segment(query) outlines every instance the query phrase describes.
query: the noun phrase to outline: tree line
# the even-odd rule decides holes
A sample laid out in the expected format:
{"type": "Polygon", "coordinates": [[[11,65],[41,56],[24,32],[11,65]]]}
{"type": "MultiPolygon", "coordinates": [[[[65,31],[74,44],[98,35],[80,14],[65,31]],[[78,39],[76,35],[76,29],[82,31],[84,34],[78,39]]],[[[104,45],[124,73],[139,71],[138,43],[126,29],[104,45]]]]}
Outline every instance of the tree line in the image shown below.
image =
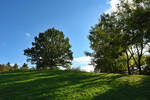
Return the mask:
{"type": "MultiPolygon", "coordinates": [[[[7,64],[0,64],[0,72],[13,71],[24,71],[29,70],[28,64],[24,63],[21,67],[17,66],[19,65],[15,63],[16,64],[11,65],[9,61],[7,64]]],[[[33,71],[33,68],[29,68],[32,69],[33,71]]]]}

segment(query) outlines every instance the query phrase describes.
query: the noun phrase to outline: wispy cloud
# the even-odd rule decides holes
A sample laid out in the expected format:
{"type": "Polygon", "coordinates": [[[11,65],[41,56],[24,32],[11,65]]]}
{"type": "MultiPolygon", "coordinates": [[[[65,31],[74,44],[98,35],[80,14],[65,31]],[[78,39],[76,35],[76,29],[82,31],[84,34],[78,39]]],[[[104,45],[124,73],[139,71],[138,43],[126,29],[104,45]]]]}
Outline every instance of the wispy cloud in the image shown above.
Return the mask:
{"type": "Polygon", "coordinates": [[[29,37],[27,38],[31,37],[31,34],[29,33],[24,34],[27,36],[25,37],[29,37]]]}
{"type": "Polygon", "coordinates": [[[83,57],[74,58],[73,62],[75,63],[86,64],[90,63],[91,59],[90,57],[85,57],[87,56],[83,57]]]}
{"type": "Polygon", "coordinates": [[[91,61],[91,57],[83,56],[85,57],[82,57],[74,58],[72,67],[80,67],[81,70],[85,71],[90,72],[94,71],[94,67],[91,65],[89,65],[91,61]]]}

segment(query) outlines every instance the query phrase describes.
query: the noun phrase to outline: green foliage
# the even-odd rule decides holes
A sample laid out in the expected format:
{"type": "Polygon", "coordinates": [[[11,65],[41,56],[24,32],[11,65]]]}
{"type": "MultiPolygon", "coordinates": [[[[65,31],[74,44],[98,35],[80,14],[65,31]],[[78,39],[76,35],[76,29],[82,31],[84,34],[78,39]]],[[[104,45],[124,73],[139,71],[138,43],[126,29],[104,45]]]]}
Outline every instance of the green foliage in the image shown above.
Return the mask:
{"type": "Polygon", "coordinates": [[[121,3],[119,6],[119,12],[117,14],[120,20],[124,25],[123,25],[124,27],[122,28],[125,33],[125,41],[124,45],[126,46],[126,51],[129,52],[133,59],[136,66],[139,70],[139,74],[142,74],[142,67],[141,69],[142,64],[142,60],[144,56],[145,52],[144,50],[146,49],[150,41],[150,27],[149,29],[150,21],[150,2],[145,0],[133,0],[133,2],[131,3],[123,1],[121,3]]]}
{"type": "Polygon", "coordinates": [[[22,68],[28,68],[28,64],[24,63],[22,66],[22,68]]]}
{"type": "MultiPolygon", "coordinates": [[[[90,32],[89,39],[91,43],[91,46],[90,46],[94,51],[93,55],[92,56],[94,57],[94,61],[96,64],[95,70],[101,70],[101,72],[115,72],[120,69],[119,68],[117,65],[118,58],[121,54],[122,55],[123,48],[122,47],[122,39],[124,35],[123,32],[121,35],[121,29],[119,32],[120,27],[118,26],[116,26],[118,22],[114,15],[105,14],[101,16],[101,20],[100,20],[99,24],[95,25],[96,26],[92,28],[90,32]]],[[[122,61],[121,59],[120,61],[122,61]]]]}
{"type": "Polygon", "coordinates": [[[142,74],[142,69],[141,67],[145,64],[142,60],[144,56],[145,52],[144,50],[146,49],[149,44],[150,40],[150,27],[149,29],[150,23],[150,3],[146,3],[145,1],[139,0],[137,3],[137,0],[136,0],[131,3],[125,1],[127,0],[120,0],[120,2],[118,5],[118,11],[114,12],[110,14],[103,14],[100,19],[98,24],[95,25],[90,31],[89,39],[90,41],[90,46],[94,52],[90,53],[86,52],[87,55],[93,57],[92,63],[95,67],[96,72],[97,71],[104,72],[120,72],[120,68],[122,71],[127,70],[130,75],[131,73],[131,66],[130,61],[134,59],[134,63],[139,70],[139,74],[142,74]],[[119,65],[126,65],[126,68],[122,66],[119,65]]]}
{"type": "Polygon", "coordinates": [[[71,65],[71,61],[73,60],[72,51],[70,50],[71,46],[69,43],[69,38],[65,38],[64,33],[60,31],[55,29],[56,28],[51,28],[53,29],[49,29],[43,33],[40,33],[39,36],[34,38],[35,40],[32,44],[32,48],[27,48],[29,49],[24,50],[24,54],[29,58],[27,60],[31,62],[32,64],[36,64],[38,69],[45,69],[49,68],[53,69],[56,66],[61,66],[63,67],[71,65]]]}
{"type": "Polygon", "coordinates": [[[11,72],[0,73],[0,100],[149,100],[150,96],[149,94],[150,86],[150,78],[149,76],[139,75],[124,75],[116,74],[94,73],[89,73],[73,71],[51,71],[45,70],[47,71],[42,71],[20,72],[11,72]]]}
{"type": "Polygon", "coordinates": [[[25,62],[20,69],[22,71],[28,71],[29,69],[28,70],[28,66],[25,62]]]}
{"type": "Polygon", "coordinates": [[[9,61],[7,64],[7,65],[10,69],[12,67],[9,61]]]}
{"type": "Polygon", "coordinates": [[[146,56],[145,61],[143,61],[147,64],[146,65],[144,69],[144,72],[142,73],[150,75],[150,56],[146,56]]]}
{"type": "Polygon", "coordinates": [[[147,66],[150,66],[150,56],[147,56],[146,58],[146,62],[147,66]]]}

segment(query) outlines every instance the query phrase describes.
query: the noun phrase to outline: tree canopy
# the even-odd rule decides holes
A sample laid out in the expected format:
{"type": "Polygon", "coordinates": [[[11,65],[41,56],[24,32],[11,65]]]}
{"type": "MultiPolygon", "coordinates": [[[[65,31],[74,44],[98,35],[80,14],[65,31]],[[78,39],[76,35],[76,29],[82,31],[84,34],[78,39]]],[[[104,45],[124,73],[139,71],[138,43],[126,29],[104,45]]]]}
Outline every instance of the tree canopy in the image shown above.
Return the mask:
{"type": "Polygon", "coordinates": [[[144,56],[146,57],[145,53],[147,48],[148,48],[150,41],[150,27],[149,29],[150,23],[150,1],[146,0],[133,0],[132,2],[128,2],[128,0],[120,0],[120,3],[117,5],[118,9],[116,12],[113,12],[109,14],[103,14],[100,19],[98,24],[95,25],[90,31],[89,39],[90,41],[90,47],[95,51],[92,53],[87,52],[85,53],[93,58],[92,62],[95,66],[95,70],[107,72],[119,72],[122,70],[128,70],[128,73],[131,74],[131,70],[134,67],[138,68],[139,74],[142,74],[142,60],[144,56]],[[131,64],[131,59],[135,62],[132,62],[135,64],[131,64]],[[120,66],[120,64],[124,65],[126,66],[120,66]],[[130,66],[133,65],[135,66],[130,66]]]}
{"type": "Polygon", "coordinates": [[[32,64],[36,64],[36,65],[38,69],[43,68],[50,68],[52,69],[59,66],[66,67],[70,66],[73,59],[73,54],[71,50],[71,45],[69,43],[69,38],[65,38],[65,37],[63,32],[58,30],[54,28],[50,28],[52,29],[49,29],[43,33],[40,33],[38,37],[37,35],[34,39],[35,40],[32,44],[32,48],[27,48],[29,49],[24,50],[24,54],[28,57],[27,60],[28,62],[29,60],[32,64]]]}

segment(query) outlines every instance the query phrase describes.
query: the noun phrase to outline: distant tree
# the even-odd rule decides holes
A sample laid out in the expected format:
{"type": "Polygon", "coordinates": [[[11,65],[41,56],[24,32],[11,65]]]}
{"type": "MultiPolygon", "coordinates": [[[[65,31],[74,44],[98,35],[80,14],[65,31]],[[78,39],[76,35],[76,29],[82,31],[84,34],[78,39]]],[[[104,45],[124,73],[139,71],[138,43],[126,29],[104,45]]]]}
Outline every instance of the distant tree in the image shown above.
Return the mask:
{"type": "Polygon", "coordinates": [[[18,65],[15,63],[13,67],[15,71],[16,70],[18,69],[18,65]]]}
{"type": "Polygon", "coordinates": [[[9,71],[9,67],[3,64],[0,64],[0,72],[2,72],[9,71]]]}
{"type": "Polygon", "coordinates": [[[28,66],[25,62],[20,69],[23,71],[28,71],[28,66]]]}
{"type": "Polygon", "coordinates": [[[9,61],[7,64],[7,65],[10,69],[12,67],[9,61]]]}
{"type": "Polygon", "coordinates": [[[22,68],[28,68],[28,64],[24,63],[22,66],[22,68]]]}
{"type": "Polygon", "coordinates": [[[70,65],[71,65],[71,61],[73,60],[72,52],[70,48],[71,48],[71,45],[69,43],[69,38],[65,38],[64,33],[60,31],[55,29],[56,28],[51,28],[53,29],[49,29],[43,33],[40,33],[38,37],[37,36],[34,38],[35,40],[32,44],[32,48],[27,48],[29,49],[24,50],[24,54],[28,57],[27,60],[28,62],[29,60],[32,64],[36,64],[38,70],[39,69],[50,68],[52,69],[59,66],[66,67],[70,65]]]}

